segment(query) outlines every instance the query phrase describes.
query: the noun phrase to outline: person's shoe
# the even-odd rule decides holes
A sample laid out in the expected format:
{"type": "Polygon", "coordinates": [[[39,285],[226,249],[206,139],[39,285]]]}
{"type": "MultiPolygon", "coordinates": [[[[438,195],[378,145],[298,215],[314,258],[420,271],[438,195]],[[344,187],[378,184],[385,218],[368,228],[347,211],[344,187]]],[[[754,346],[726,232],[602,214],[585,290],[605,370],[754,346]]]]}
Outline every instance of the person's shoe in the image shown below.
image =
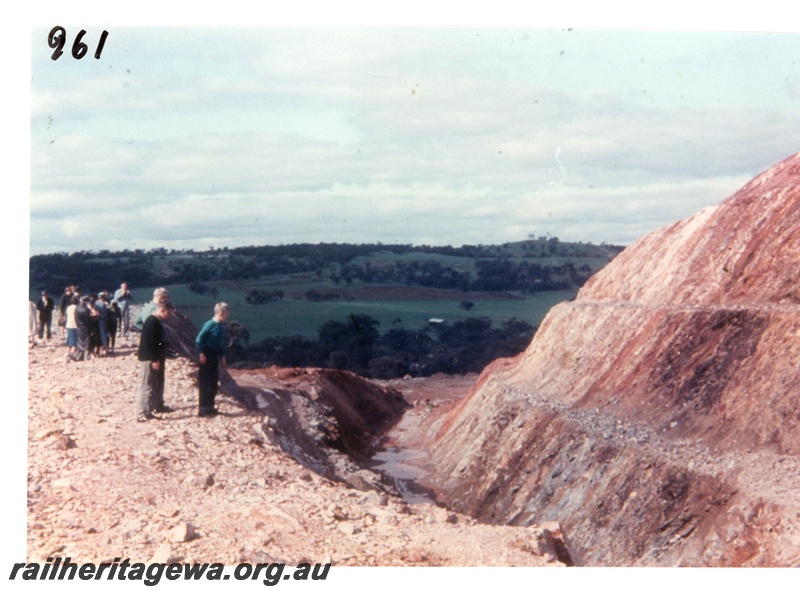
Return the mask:
{"type": "Polygon", "coordinates": [[[149,413],[144,414],[140,414],[137,419],[137,422],[146,422],[149,420],[156,419],[156,418],[153,414],[148,412],[149,413]]]}
{"type": "Polygon", "coordinates": [[[220,412],[215,408],[214,409],[204,410],[200,410],[198,414],[199,417],[213,417],[219,415],[220,412]]]}
{"type": "Polygon", "coordinates": [[[168,406],[164,405],[159,407],[153,408],[152,412],[165,413],[171,413],[175,411],[174,409],[168,406]]]}

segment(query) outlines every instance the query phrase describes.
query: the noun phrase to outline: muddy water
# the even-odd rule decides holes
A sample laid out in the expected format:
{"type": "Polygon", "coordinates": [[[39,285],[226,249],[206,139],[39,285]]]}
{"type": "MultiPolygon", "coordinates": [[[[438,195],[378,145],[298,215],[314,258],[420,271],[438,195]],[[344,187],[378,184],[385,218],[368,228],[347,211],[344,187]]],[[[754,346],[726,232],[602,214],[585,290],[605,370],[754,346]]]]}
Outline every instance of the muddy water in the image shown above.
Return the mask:
{"type": "Polygon", "coordinates": [[[376,453],[367,463],[370,468],[381,473],[392,481],[404,501],[410,504],[419,503],[434,503],[429,492],[417,482],[425,473],[423,469],[414,464],[414,461],[426,458],[427,452],[417,449],[406,449],[399,447],[387,447],[376,453]]]}
{"type": "Polygon", "coordinates": [[[478,378],[477,373],[463,376],[436,375],[432,377],[399,379],[386,383],[391,387],[401,392],[406,400],[413,406],[394,427],[387,432],[379,449],[368,464],[370,468],[392,478],[397,489],[408,503],[434,502],[432,492],[425,488],[427,474],[430,469],[430,455],[427,449],[436,435],[445,417],[467,394],[478,378]]]}

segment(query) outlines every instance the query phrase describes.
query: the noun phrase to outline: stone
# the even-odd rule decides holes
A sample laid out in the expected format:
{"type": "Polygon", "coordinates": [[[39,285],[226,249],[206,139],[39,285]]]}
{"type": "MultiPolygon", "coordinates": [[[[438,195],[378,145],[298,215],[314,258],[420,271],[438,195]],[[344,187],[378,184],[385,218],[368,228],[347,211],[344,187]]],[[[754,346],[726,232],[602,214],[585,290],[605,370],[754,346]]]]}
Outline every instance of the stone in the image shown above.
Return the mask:
{"type": "Polygon", "coordinates": [[[169,537],[170,541],[179,543],[192,541],[196,536],[195,528],[191,522],[182,522],[170,530],[169,537]]]}
{"type": "Polygon", "coordinates": [[[41,440],[55,434],[61,433],[62,429],[59,427],[49,427],[35,433],[34,437],[38,440],[41,440]]]}
{"type": "Polygon", "coordinates": [[[53,488],[66,488],[68,489],[73,487],[73,481],[71,477],[63,477],[56,480],[52,483],[53,488]]]}
{"type": "Polygon", "coordinates": [[[172,555],[172,548],[170,544],[166,543],[158,548],[153,554],[151,558],[147,563],[148,565],[153,564],[166,564],[170,562],[172,555]]]}

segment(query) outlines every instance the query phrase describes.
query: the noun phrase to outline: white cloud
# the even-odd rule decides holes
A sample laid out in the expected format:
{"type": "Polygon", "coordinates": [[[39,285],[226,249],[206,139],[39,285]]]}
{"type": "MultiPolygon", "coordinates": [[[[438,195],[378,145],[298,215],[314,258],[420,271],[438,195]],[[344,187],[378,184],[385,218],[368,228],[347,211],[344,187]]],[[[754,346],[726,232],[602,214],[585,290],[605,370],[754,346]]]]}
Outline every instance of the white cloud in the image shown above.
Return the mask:
{"type": "Polygon", "coordinates": [[[754,48],[777,50],[787,45],[785,38],[741,38],[553,31],[376,29],[158,30],[129,29],[115,32],[116,54],[79,75],[75,63],[55,71],[41,58],[33,61],[32,128],[31,245],[34,252],[112,247],[129,242],[146,246],[194,247],[214,237],[230,245],[264,243],[264,227],[284,242],[381,240],[406,242],[485,243],[519,239],[505,235],[532,228],[575,240],[628,242],[690,209],[721,200],[749,177],[794,152],[800,118],[774,95],[792,96],[785,58],[760,60],[754,48]],[[69,217],[71,236],[55,222],[69,217]],[[709,89],[723,99],[709,100],[709,89]]]}

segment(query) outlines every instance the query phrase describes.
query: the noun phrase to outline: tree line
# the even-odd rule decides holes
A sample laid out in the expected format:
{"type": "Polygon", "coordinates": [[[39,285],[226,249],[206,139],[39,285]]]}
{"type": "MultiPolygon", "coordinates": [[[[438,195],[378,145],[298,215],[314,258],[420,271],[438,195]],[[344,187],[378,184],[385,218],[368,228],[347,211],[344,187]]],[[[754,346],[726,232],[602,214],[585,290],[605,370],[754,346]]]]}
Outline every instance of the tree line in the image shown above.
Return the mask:
{"type": "Polygon", "coordinates": [[[506,320],[500,327],[494,327],[488,318],[470,318],[450,324],[431,324],[416,330],[394,327],[381,335],[378,321],[368,315],[352,314],[344,321],[331,320],[321,326],[316,340],[299,336],[267,338],[251,346],[246,342],[246,333],[239,333],[228,348],[228,359],[232,367],[253,368],[274,365],[282,367],[322,367],[350,371],[369,378],[384,379],[401,377],[408,374],[415,376],[428,376],[438,373],[462,375],[471,372],[479,372],[494,359],[516,355],[527,348],[536,329],[528,323],[515,319],[506,320]]]}
{"type": "Polygon", "coordinates": [[[507,258],[494,259],[475,259],[472,271],[463,271],[435,260],[399,262],[377,267],[368,262],[364,264],[351,264],[341,267],[339,272],[331,276],[333,283],[350,285],[357,281],[367,284],[373,283],[392,284],[469,292],[517,291],[527,293],[555,290],[579,289],[594,272],[588,264],[577,267],[571,262],[560,264],[547,264],[507,258]]]}
{"type": "Polygon", "coordinates": [[[204,284],[212,280],[247,280],[287,274],[310,273],[327,276],[338,283],[351,283],[357,279],[366,282],[389,282],[449,289],[512,289],[522,291],[537,291],[541,289],[563,289],[580,284],[592,272],[588,266],[534,263],[528,260],[543,257],[612,259],[623,247],[577,243],[563,243],[552,237],[500,245],[465,245],[461,247],[373,243],[361,244],[343,244],[331,243],[211,248],[205,251],[163,249],[110,251],[106,250],[36,255],[29,258],[29,281],[31,290],[49,289],[55,291],[76,280],[88,287],[102,287],[112,281],[125,280],[132,286],[167,286],[171,284],[204,284]],[[459,257],[471,260],[472,264],[465,269],[446,265],[441,262],[442,257],[459,257]],[[413,253],[431,256],[405,262],[400,257],[413,253]],[[384,264],[358,263],[357,259],[378,259],[384,264]],[[501,284],[499,280],[511,273],[513,284],[501,284]]]}

